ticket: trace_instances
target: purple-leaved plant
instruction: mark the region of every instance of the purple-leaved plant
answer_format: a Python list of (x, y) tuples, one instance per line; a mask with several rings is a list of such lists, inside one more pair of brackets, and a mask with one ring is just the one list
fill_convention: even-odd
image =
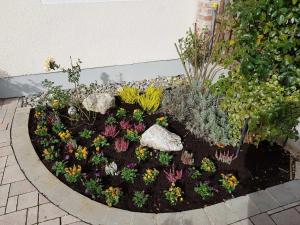
[(103, 134), (105, 137), (109, 137), (114, 138), (118, 135), (119, 131), (118, 131), (116, 126), (114, 125), (106, 125), (105, 128), (104, 132), (102, 132), (102, 136)]
[(144, 123), (141, 122), (137, 124), (134, 124), (134, 130), (138, 132), (139, 133), (143, 132), (145, 130), (146, 126), (145, 127)]
[(164, 172), (168, 181), (172, 184), (176, 182), (176, 181), (181, 179), (182, 177), (182, 170), (175, 170), (174, 168), (174, 164), (173, 167), (169, 170), (171, 171), (167, 172), (164, 169)]
[(227, 152), (223, 151), (220, 151), (219, 154), (217, 150), (215, 153), (215, 158), (219, 161), (227, 164), (230, 165), (235, 158), (236, 160), (237, 156), (233, 153), (232, 155), (229, 150)]
[(123, 129), (124, 130), (131, 129), (132, 126), (129, 121), (122, 119), (124, 120), (121, 120), (119, 124), (122, 130)]
[(121, 138), (117, 138), (115, 141), (114, 146), (115, 144), (115, 148), (117, 152), (124, 152), (128, 149), (129, 145), (129, 141), (122, 137)]

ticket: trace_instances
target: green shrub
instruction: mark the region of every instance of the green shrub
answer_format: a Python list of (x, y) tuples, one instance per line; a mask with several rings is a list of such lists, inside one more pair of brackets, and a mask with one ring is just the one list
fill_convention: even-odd
[(236, 145), (239, 139), (234, 139), (231, 134), (231, 127), (228, 123), (228, 119), (224, 111), (219, 109), (218, 100), (215, 96), (208, 92), (201, 93), (186, 86), (180, 86), (169, 91), (165, 91), (165, 94), (162, 103), (162, 109), (163, 111), (172, 115), (178, 120), (183, 123), (184, 123), (186, 128), (192, 132), (195, 136), (204, 138), (204, 139), (213, 144)]

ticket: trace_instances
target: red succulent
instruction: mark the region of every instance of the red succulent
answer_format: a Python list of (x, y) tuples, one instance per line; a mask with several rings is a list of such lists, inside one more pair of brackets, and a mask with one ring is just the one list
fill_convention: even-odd
[(102, 132), (102, 136), (103, 135), (106, 137), (112, 137), (112, 138), (116, 137), (119, 132), (117, 129), (118, 128), (114, 125), (106, 125), (105, 128), (104, 132)]
[(132, 126), (129, 121), (125, 120), (121, 120), (119, 124), (121, 128), (121, 129), (126, 130), (131, 128)]
[(139, 133), (143, 132), (145, 129), (146, 128), (144, 124), (140, 122), (141, 123), (135, 124), (134, 125), (134, 130)]
[(114, 146), (115, 144), (115, 148), (117, 152), (124, 152), (128, 149), (129, 145), (129, 141), (122, 137), (121, 138), (117, 138), (115, 141)]

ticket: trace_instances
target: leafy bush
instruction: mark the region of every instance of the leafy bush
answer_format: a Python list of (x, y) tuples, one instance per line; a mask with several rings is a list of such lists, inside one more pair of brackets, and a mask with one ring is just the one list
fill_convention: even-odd
[(121, 176), (124, 181), (125, 179), (125, 181), (133, 184), (135, 179), (137, 176), (137, 169), (125, 167), (121, 170)]
[(92, 135), (92, 134), (95, 132), (87, 129), (82, 130), (84, 131), (79, 132), (80, 137), (84, 138), (85, 139), (90, 139)]
[(123, 195), (123, 191), (122, 193), (121, 188), (115, 187), (117, 188), (111, 187), (108, 188), (104, 191), (102, 193), (104, 196), (106, 200), (107, 205), (110, 207), (118, 204), (122, 195)]
[(163, 97), (163, 92), (162, 88), (152, 86), (148, 86), (145, 91), (144, 93), (139, 96), (138, 101), (140, 105), (143, 109), (144, 110), (150, 114), (155, 112), (159, 108), (161, 101), (162, 95)]
[(176, 205), (178, 201), (182, 202), (183, 200), (183, 196), (182, 198), (183, 192), (180, 187), (175, 186), (175, 183), (172, 183), (170, 188), (166, 191), (164, 191), (166, 199), (168, 200), (171, 205)]
[(218, 104), (218, 100), (215, 96), (208, 92), (201, 93), (186, 86), (180, 86), (169, 91), (165, 91), (164, 97), (162, 103), (162, 111), (173, 115), (176, 119), (185, 124), (186, 128), (192, 132), (195, 136), (203, 138), (209, 142), (215, 144), (221, 143), (225, 145), (237, 145), (238, 139), (232, 138), (231, 131), (231, 127), (228, 123), (227, 117), (224, 111), (220, 110)]
[(229, 53), (218, 55), (224, 65), (229, 67), (231, 71), (228, 76), (220, 79), (214, 87), (217, 93), (222, 96), (221, 107), (228, 112), (230, 125), (234, 126), (233, 132), (236, 138), (240, 138), (240, 131), (244, 124), (248, 123), (248, 133), (246, 141), (252, 143), (258, 143), (263, 140), (274, 141), (279, 138), (296, 138), (298, 134), (295, 127), (298, 123), (297, 119), (300, 117), (300, 74), (299, 63), (300, 59), (299, 44), (299, 25), (300, 12), (299, 1), (295, 0), (283, 1), (285, 0), (236, 0), (233, 4), (229, 4), (224, 16), (227, 22), (223, 30), (232, 30), (232, 38), (218, 44), (220, 50), (219, 53)]
[(146, 195), (144, 191), (135, 191), (134, 194), (133, 201), (135, 205), (139, 208), (142, 208), (145, 204), (147, 201), (149, 197), (149, 196), (147, 193)]
[(133, 104), (137, 102), (139, 97), (139, 91), (138, 89), (134, 87), (124, 86), (118, 93), (118, 94), (124, 102), (129, 104)]
[(203, 200), (207, 199), (208, 198), (213, 196), (214, 195), (213, 188), (211, 187), (206, 183), (201, 183), (200, 181), (199, 185), (198, 185), (194, 187), (194, 191), (199, 195), (200, 195)]
[(161, 152), (157, 155), (159, 156), (157, 157), (161, 165), (169, 165), (172, 160), (173, 156), (171, 155), (167, 152)]
[(90, 180), (86, 180), (84, 183), (85, 188), (86, 188), (85, 192), (91, 194), (92, 198), (94, 199), (100, 197), (103, 191), (102, 192), (103, 187), (104, 186), (100, 184), (100, 180), (92, 179), (88, 179)]

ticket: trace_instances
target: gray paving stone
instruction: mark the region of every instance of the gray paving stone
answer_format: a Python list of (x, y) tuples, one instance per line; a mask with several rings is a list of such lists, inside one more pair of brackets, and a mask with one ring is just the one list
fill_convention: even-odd
[(279, 202), (281, 206), (284, 205), (294, 202), (297, 199), (296, 196), (291, 193), (291, 191), (284, 186), (282, 185), (278, 185), (266, 189), (266, 191), (267, 191)]
[(161, 213), (156, 215), (156, 224), (159, 225), (184, 225), (183, 216), (183, 214), (181, 213)]
[(299, 225), (300, 223), (300, 214), (294, 209), (289, 209), (284, 211), (271, 215), (271, 217), (275, 222), (278, 225)]
[(297, 210), (300, 214), (300, 206), (298, 206), (294, 208)]
[(146, 213), (137, 213), (139, 214), (134, 214), (131, 225), (156, 225), (155, 219), (155, 215)]
[(265, 212), (272, 209), (276, 208), (280, 206), (279, 202), (267, 192), (263, 190), (261, 191), (260, 191), (249, 194), (248, 195), (252, 202), (254, 202), (257, 207), (258, 207), (261, 212)]
[(0, 172), (0, 186), (2, 184), (3, 172)]
[(0, 207), (0, 215), (3, 215), (5, 212), (5, 207)]
[(269, 216), (268, 214), (264, 213), (262, 214), (260, 214), (250, 218), (251, 220), (254, 224), (255, 225), (276, 225), (273, 221)]
[(106, 222), (103, 224), (120, 225), (130, 225), (132, 221), (133, 217), (133, 213), (128, 211), (118, 209), (114, 208), (110, 208), (107, 213), (106, 218)]
[(300, 179), (300, 161), (296, 161), (295, 164), (295, 179)]
[(89, 225), (89, 224), (81, 221), (79, 222), (77, 222), (69, 224), (70, 225)]
[(67, 215), (67, 213), (60, 209), (56, 206), (51, 203), (45, 203), (47, 204), (40, 205), (39, 208), (39, 212), (38, 221), (41, 222), (48, 220), (55, 219), (53, 218), (61, 217)]
[[(0, 145), (0, 157), (1, 157), (13, 154), (13, 152), (11, 146), (7, 146), (1, 147), (1, 142)], [(10, 143), (7, 144), (10, 145)]]
[[(10, 147), (10, 144), (12, 143), (8, 142), (4, 142), (0, 143), (0, 148), (5, 147)], [(1, 156), (1, 152), (0, 150), (0, 154)]]
[(182, 212), (183, 216), (183, 224), (186, 225), (199, 225), (197, 224), (206, 225), (211, 225), (211, 221), (210, 223), (209, 219), (203, 209), (198, 209), (194, 210), (191, 210)]
[(43, 225), (60, 225), (60, 219), (58, 218), (51, 220), (40, 223), (38, 224)]
[(3, 184), (12, 183), (18, 181), (24, 180), (25, 178), (24, 174), (23, 174), (18, 165), (14, 165), (16, 166), (10, 166), (6, 167), (4, 173), (2, 182)]
[(10, 166), (17, 165), (17, 162), (14, 155), (8, 155), (7, 160), (6, 166)]
[(9, 123), (5, 122), (4, 123), (0, 123), (0, 131), (8, 130), (9, 126)]
[(240, 221), (241, 220), (250, 217), (259, 213), (260, 213), (260, 211), (257, 206), (253, 203), (249, 197), (248, 195), (239, 197), (229, 200), (226, 201), (225, 204), (226, 205), (237, 215), (238, 215)]
[(15, 182), (11, 184), (10, 193), (9, 195), (11, 196), (18, 195), (30, 192), (36, 191), (35, 187), (27, 180), (23, 180), (21, 181)]
[(21, 210), (23, 211), (18, 211), (11, 213), (0, 216), (0, 224), (7, 225), (25, 225), (26, 223), (26, 210)]
[(233, 223), (239, 220), (239, 216), (234, 213), (229, 207), (224, 204), (226, 203), (220, 203), (210, 206), (204, 208), (204, 210), (207, 215), (212, 223), (212, 224), (217, 225), (225, 225)]
[(34, 207), (28, 209), (27, 218), (27, 225), (30, 225), (35, 224), (39, 221), (37, 221), (38, 215), (38, 206)]
[(8, 130), (1, 130), (0, 133), (0, 143), (6, 142), (10, 142), (10, 131)]
[(249, 219), (245, 219), (241, 221), (238, 221), (238, 222), (231, 224), (234, 225), (253, 225), (253, 224)]
[(17, 205), (18, 210), (24, 209), (25, 208), (29, 208), (38, 205), (38, 192), (36, 191), (32, 192), (26, 193), (25, 194), (19, 195), (18, 202), (18, 207)]
[(61, 218), (61, 224), (64, 225), (70, 224), (73, 223), (80, 221), (79, 219), (71, 215), (67, 215), (62, 217)]
[(2, 156), (4, 157), (0, 157), (0, 172), (3, 172), (7, 161), (7, 156)]
[(6, 206), (8, 195), (10, 185), (8, 184), (6, 185), (1, 185), (0, 188), (0, 207), (2, 206)]
[(6, 113), (7, 110), (5, 109), (0, 109), (0, 124), (3, 123)]
[(39, 204), (44, 204), (49, 202), (49, 200), (41, 194), (39, 194)]
[(6, 208), (6, 213), (8, 213), (16, 211), (17, 204), (18, 198), (18, 196), (13, 196), (15, 197), (9, 197), (8, 200)]
[(295, 196), (296, 196), (296, 199), (293, 200), (296, 201), (300, 200), (300, 180), (292, 180), (294, 181), (287, 182), (282, 185), (287, 189)]

